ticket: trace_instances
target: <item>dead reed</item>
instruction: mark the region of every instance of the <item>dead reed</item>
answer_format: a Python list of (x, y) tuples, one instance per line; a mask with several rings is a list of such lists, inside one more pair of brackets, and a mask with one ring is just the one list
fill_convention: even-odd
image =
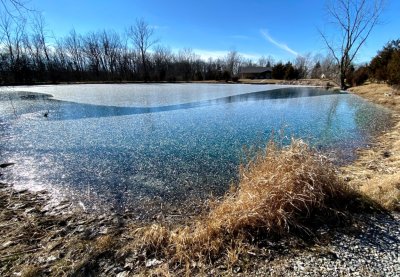
[(258, 153), (252, 161), (240, 168), (240, 181), (238, 187), (232, 187), (222, 200), (213, 204), (208, 214), (187, 226), (182, 226), (171, 230), (164, 226), (158, 224), (133, 230), (134, 243), (130, 246), (146, 252), (149, 256), (168, 259), (172, 263), (189, 266), (194, 260), (207, 263), (222, 255), (226, 255), (228, 262), (236, 260), (244, 245), (260, 237), (279, 237), (293, 233), (303, 232), (310, 232), (317, 219), (323, 217), (325, 222), (330, 218), (334, 217), (346, 210), (346, 204), (355, 195), (338, 176), (337, 170), (326, 157), (316, 152), (300, 140), (293, 140), (290, 146), (281, 149), (274, 142), (270, 142), (265, 151)]

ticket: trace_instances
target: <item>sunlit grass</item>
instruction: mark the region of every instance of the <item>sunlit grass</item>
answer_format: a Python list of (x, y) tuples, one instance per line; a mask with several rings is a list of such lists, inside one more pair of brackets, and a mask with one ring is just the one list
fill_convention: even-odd
[(362, 96), (364, 98), (371, 101), (385, 106), (393, 111), (393, 119), (395, 123), (391, 130), (386, 132), (377, 138), (375, 146), (371, 149), (365, 149), (359, 153), (359, 157), (357, 161), (343, 170), (351, 177), (350, 184), (374, 201), (383, 207), (390, 210), (400, 210), (400, 113), (400, 91), (398, 87), (391, 87), (386, 84), (380, 84), (372, 83), (367, 85), (351, 88), (351, 91)]

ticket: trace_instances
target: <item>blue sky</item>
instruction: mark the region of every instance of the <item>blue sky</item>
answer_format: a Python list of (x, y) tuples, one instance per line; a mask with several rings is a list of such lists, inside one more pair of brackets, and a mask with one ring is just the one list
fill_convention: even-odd
[[(329, 28), (323, 0), (288, 0), (272, 1), (250, 0), (244, 1), (232, 0), (228, 1), (208, 0), (197, 1), (153, 0), (79, 0), (31, 0), (30, 5), (43, 13), (49, 30), (53, 31), (57, 37), (66, 35), (73, 27), (79, 33), (84, 34), (90, 31), (114, 29), (120, 33), (128, 26), (134, 24), (136, 18), (142, 18), (155, 28), (155, 35), (162, 45), (170, 47), (174, 51), (178, 49), (189, 48), (205, 58), (209, 56), (224, 56), (229, 50), (236, 50), (244, 56), (255, 60), (259, 57), (271, 55), (277, 60), (293, 60), (297, 54), (315, 53), (326, 53), (326, 49), (322, 42), (317, 30)], [(400, 0), (387, 0), (386, 7), (382, 15), (382, 23), (377, 26), (364, 47), (360, 51), (357, 62), (364, 62), (369, 60), (387, 41), (400, 38)]]

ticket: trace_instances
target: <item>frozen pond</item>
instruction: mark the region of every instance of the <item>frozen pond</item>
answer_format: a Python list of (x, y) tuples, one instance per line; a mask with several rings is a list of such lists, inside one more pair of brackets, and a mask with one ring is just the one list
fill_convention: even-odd
[(365, 147), (371, 140), (371, 136), (385, 129), (390, 121), (390, 112), (353, 95), (336, 93), (313, 88), (286, 88), (264, 85), (157, 84), (131, 84), (127, 85), (75, 85), (4, 88), (0, 94), (0, 162), (16, 162), (15, 166), (4, 169), (0, 180), (33, 189), (46, 189), (70, 196), (83, 202), (86, 207), (127, 207), (140, 205), (142, 199), (155, 198), (174, 203), (192, 198), (205, 198), (210, 194), (221, 195), (236, 178), (238, 165), (243, 155), (243, 146), (263, 146), (274, 130), (286, 144), (292, 136), (299, 137), (333, 156), (339, 163), (353, 159), (356, 148)]
[(51, 86), (19, 87), (18, 90), (25, 91), (51, 94), (54, 99), (88, 104), (114, 106), (117, 107), (155, 107), (215, 99), (257, 91), (268, 90), (285, 87), (277, 85), (256, 85), (240, 84), (234, 85), (208, 84), (124, 84), (117, 85), (111, 84), (94, 85), (89, 84), (84, 85), (61, 85)]

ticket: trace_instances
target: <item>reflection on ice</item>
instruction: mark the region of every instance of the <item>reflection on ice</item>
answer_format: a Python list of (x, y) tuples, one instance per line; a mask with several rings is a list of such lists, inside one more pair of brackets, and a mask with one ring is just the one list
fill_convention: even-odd
[[(284, 128), (283, 143), (287, 143), (291, 136), (299, 137), (332, 155), (340, 162), (352, 159), (356, 148), (367, 145), (372, 135), (384, 129), (382, 122), (390, 122), (390, 113), (353, 95), (332, 93), (328, 91), (308, 88), (288, 88), (270, 91), (262, 86), (240, 86), (228, 85), (216, 93), (215, 85), (199, 85), (199, 91), (195, 90), (197, 85), (159, 85), (158, 91), (165, 87), (167, 91), (157, 97), (156, 93), (150, 92), (151, 97), (143, 97), (146, 93), (140, 90), (141, 85), (107, 85), (107, 95), (99, 96), (98, 85), (34, 87), (28, 92), (0, 92), (0, 162), (13, 162), (17, 164), (4, 171), (3, 180), (22, 186), (40, 186), (73, 196), (87, 208), (108, 205), (119, 207), (140, 205), (141, 199), (154, 198), (177, 203), (185, 199), (206, 197), (210, 194), (221, 195), (236, 177), (243, 146), (262, 147), (269, 138), (272, 132)], [(69, 92), (73, 97), (67, 101), (55, 100), (46, 95), (31, 93), (37, 91), (66, 96), (68, 87), (77, 89)], [(139, 92), (132, 93), (141, 99), (124, 98), (128, 95), (124, 88), (137, 86)], [(183, 93), (181, 87), (190, 87), (193, 91)], [(79, 91), (87, 93), (78, 101)], [(83, 98), (91, 100), (86, 103)], [(99, 99), (93, 100), (97, 94)], [(48, 111), (48, 117), (43, 116)], [(171, 100), (167, 97), (171, 93)]]

